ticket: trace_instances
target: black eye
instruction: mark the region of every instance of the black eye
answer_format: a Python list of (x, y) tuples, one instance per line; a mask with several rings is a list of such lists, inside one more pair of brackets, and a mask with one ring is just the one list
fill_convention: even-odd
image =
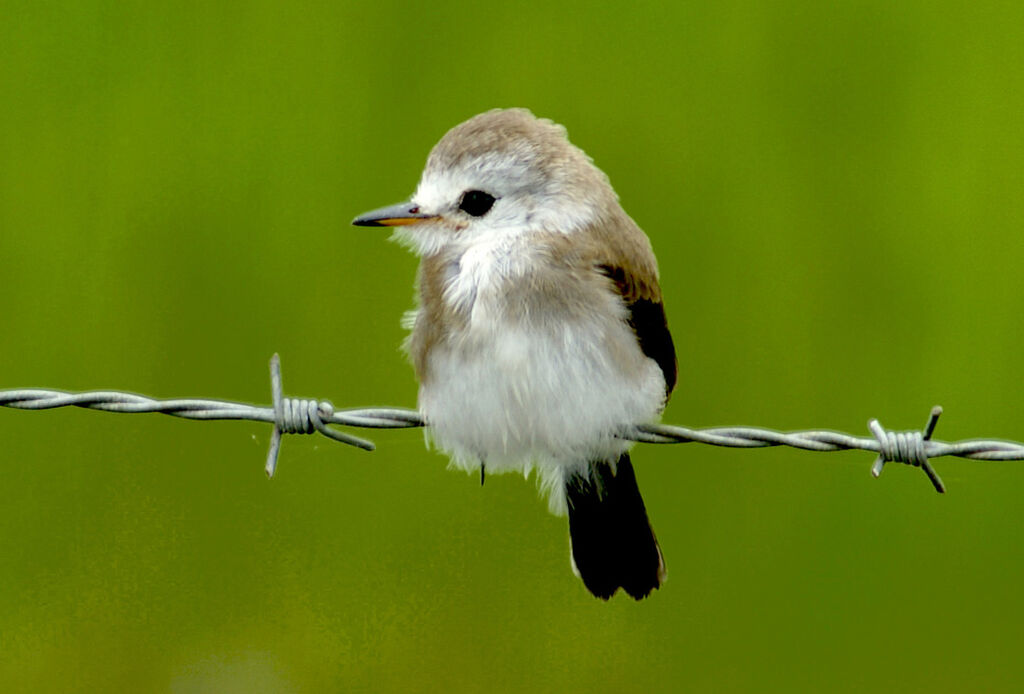
[(458, 207), (462, 210), (473, 216), (478, 217), (482, 216), (488, 212), (495, 202), (495, 198), (488, 193), (478, 190), (471, 190), (464, 193)]

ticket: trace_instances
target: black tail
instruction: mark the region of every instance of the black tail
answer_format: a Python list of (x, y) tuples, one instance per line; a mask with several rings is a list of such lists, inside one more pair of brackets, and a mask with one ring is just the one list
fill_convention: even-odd
[(640, 600), (660, 585), (665, 575), (665, 567), (659, 546), (649, 523), (629, 456), (623, 453), (615, 467), (608, 463), (591, 463), (587, 473), (573, 473), (566, 481), (569, 523), (574, 563), (585, 585), (595, 596), (607, 600), (621, 587), (633, 598)]

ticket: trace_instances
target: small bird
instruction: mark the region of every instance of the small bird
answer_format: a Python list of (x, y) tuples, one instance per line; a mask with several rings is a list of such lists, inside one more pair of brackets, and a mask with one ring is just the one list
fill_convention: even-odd
[(520, 108), (484, 112), (451, 129), (432, 150), (412, 200), (357, 216), (353, 225), (394, 227), (394, 237), (421, 257), (417, 280), (418, 307), (407, 315), (404, 325), (412, 330), (405, 343), (419, 381), (419, 406), (433, 444), (451, 457), (452, 465), (472, 473), (536, 472), (552, 513), (568, 514), (573, 569), (594, 596), (607, 600), (620, 588), (639, 601), (661, 585), (666, 575), (662, 553), (650, 525), (628, 452), (632, 443), (617, 436), (628, 426), (657, 420), (676, 382), (676, 358), (663, 307), (656, 262), (648, 237), (623, 210), (607, 177), (584, 152), (570, 143), (563, 127)]

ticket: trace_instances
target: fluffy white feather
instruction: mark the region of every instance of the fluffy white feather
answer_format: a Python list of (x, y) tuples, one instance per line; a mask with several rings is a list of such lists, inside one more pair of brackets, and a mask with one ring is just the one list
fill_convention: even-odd
[(448, 265), (455, 270), (446, 282), (445, 301), (455, 310), (469, 315), (466, 325), (449, 336), (444, 345), (434, 347), (428, 358), (431, 379), (420, 388), (419, 406), (430, 425), (433, 442), (452, 457), (453, 465), (469, 472), (479, 471), (482, 460), (489, 474), (516, 471), (528, 475), (535, 467), (553, 513), (565, 513), (563, 475), (568, 467), (583, 468), (589, 460), (615, 461), (630, 445), (614, 435), (626, 425), (656, 419), (664, 399), (664, 379), (656, 363), (643, 356), (628, 325), (621, 300), (610, 291), (595, 290), (589, 311), (557, 321), (544, 320), (543, 297), (538, 297), (537, 321), (523, 321), (521, 307), (510, 307), (506, 290), (540, 265), (536, 234), (522, 226), (458, 248), (457, 261)]

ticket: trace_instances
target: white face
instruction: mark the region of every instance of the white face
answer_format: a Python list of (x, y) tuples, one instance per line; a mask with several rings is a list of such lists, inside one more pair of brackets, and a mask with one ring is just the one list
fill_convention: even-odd
[(422, 214), (439, 215), (437, 219), (395, 228), (395, 236), (422, 256), (436, 253), (453, 244), (467, 247), (484, 240), (542, 232), (570, 233), (589, 224), (594, 215), (592, 202), (569, 193), (570, 188), (562, 180), (564, 172), (546, 170), (536, 158), (491, 152), (446, 168), (428, 165), (411, 202)]

